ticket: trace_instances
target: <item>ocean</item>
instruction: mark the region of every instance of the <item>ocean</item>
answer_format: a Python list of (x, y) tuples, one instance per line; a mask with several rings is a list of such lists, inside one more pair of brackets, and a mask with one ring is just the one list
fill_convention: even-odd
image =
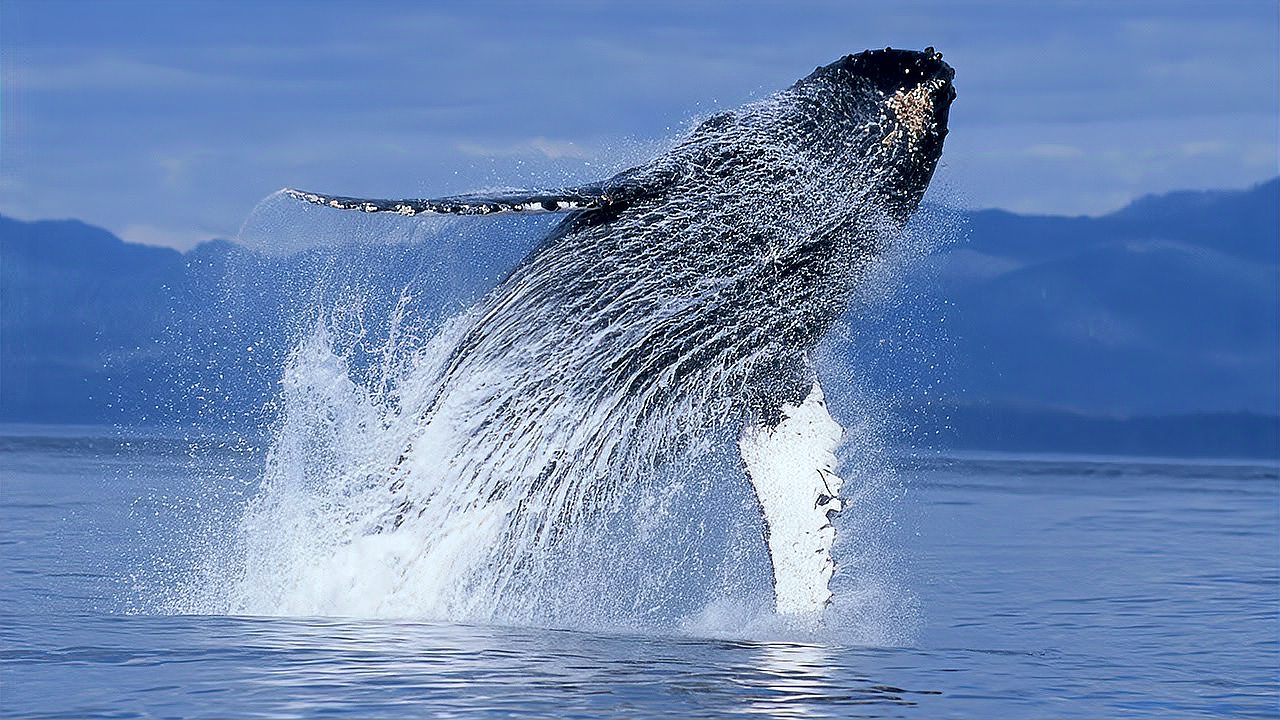
[[(855, 717), (934, 718), (1275, 717), (1280, 714), (1280, 470), (1277, 462), (963, 453), (949, 456), (903, 454), (891, 460), (895, 480), (874, 509), (878, 527), (872, 555), (837, 545), (839, 614), (824, 626), (799, 629), (729, 621), (614, 627), (507, 625), (433, 619), (185, 614), (166, 611), (157, 598), (201, 560), (194, 537), (231, 524), (259, 475), (262, 447), (107, 429), (8, 426), (0, 442), (0, 718), (258, 717)], [(858, 574), (872, 575), (884, 592), (867, 592)], [(856, 503), (840, 517), (855, 523), (861, 510)]]

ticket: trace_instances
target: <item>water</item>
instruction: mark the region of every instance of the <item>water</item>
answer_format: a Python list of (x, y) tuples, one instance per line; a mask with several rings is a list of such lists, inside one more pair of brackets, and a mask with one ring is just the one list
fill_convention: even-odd
[(852, 592), (865, 586), (846, 576), (841, 621), (853, 627), (810, 632), (751, 622), (742, 608), (722, 607), (651, 629), (554, 629), (401, 620), (136, 614), (152, 605), (162, 579), (182, 576), (202, 527), (222, 527), (252, 490), (263, 450), (248, 445), (225, 450), (164, 436), (122, 439), (96, 429), (7, 428), (0, 440), (0, 717), (346, 717), (463, 716), (627, 717), (759, 715), (785, 717), (1272, 717), (1280, 715), (1280, 544), (1280, 468), (1275, 463), (987, 455), (897, 460), (897, 500), (874, 511), (890, 515), (877, 540), (882, 560), (836, 545), (843, 574), (870, 573), (887, 592)]

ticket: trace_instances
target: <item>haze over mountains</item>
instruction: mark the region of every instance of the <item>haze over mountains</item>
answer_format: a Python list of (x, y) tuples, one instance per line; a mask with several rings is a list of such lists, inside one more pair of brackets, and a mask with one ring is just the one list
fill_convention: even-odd
[[(1280, 178), (1245, 191), (1185, 192), (1142, 198), (1116, 213), (1098, 218), (1025, 217), (991, 209), (968, 215), (968, 240), (931, 259), (950, 345), (948, 375), (940, 388), (944, 404), (956, 406), (949, 423), (957, 441), (976, 446), (999, 444), (1001, 432), (1006, 445), (1144, 452), (1208, 452), (1267, 447), (1270, 456), (1280, 456), (1280, 423), (1249, 418), (1241, 413), (1276, 416), (1280, 403)], [(1133, 416), (1166, 417), (1163, 421), (1116, 422)], [(1168, 417), (1211, 414), (1213, 418)]]
[[(1280, 456), (1280, 178), (1244, 191), (1187, 192), (1140, 199), (1117, 213), (1097, 218), (1032, 217), (991, 210), (963, 214), (966, 238), (929, 257), (879, 316), (852, 321), (847, 356), (877, 382), (905, 384), (888, 390), (912, 441), (955, 447)], [(269, 258), (227, 241), (206, 242), (188, 253), (125, 243), (103, 230), (75, 221), (24, 222), (0, 217), (0, 422), (214, 424), (264, 420), (291, 342), (315, 319), (317, 309), (364, 297), (372, 348), (382, 318), (401, 287), (414, 287), (418, 312), (439, 318), (463, 306), (488, 288), (533, 245), (537, 232), (510, 232), (510, 224), (451, 231), (446, 243), (360, 246)], [(483, 240), (499, 231), (516, 239), (496, 246)]]

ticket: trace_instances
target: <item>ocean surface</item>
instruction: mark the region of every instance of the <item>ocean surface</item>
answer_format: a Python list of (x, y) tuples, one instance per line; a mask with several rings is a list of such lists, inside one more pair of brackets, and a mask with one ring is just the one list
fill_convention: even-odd
[(200, 517), (215, 525), (250, 491), (258, 448), (240, 446), (220, 455), (180, 438), (129, 436), (97, 428), (0, 428), (0, 718), (239, 717), (864, 717), (939, 718), (1276, 717), (1280, 715), (1280, 471), (1276, 462), (1032, 456), (901, 457), (896, 462), (899, 490), (889, 534), (897, 592), (862, 602), (907, 603), (910, 609), (868, 608), (864, 616), (905, 624), (882, 635), (904, 639), (886, 646), (762, 631), (615, 631), (478, 626), (412, 621), (164, 615), (150, 610), (168, 557), (176, 574), (191, 560), (181, 529)]

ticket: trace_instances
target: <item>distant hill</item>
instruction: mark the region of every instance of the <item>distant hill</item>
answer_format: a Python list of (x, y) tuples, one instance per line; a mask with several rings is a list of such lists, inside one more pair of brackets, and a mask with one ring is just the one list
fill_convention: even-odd
[[(1025, 217), (984, 210), (969, 217), (969, 240), (933, 259), (939, 275), (938, 293), (947, 299), (945, 316), (952, 361), (945, 393), (952, 401), (1042, 406), (1113, 415), (1225, 412), (1279, 413), (1280, 405), (1280, 185), (1279, 178), (1246, 191), (1174, 194), (1140, 199), (1119, 212), (1096, 219)], [(987, 271), (964, 273), (964, 265), (981, 265)]]
[(22, 222), (0, 217), (0, 420), (97, 422), (121, 417), (113, 407), (120, 395), (135, 396), (139, 393), (112, 389), (142, 385), (153, 371), (165, 369), (174, 359), (149, 353), (170, 314), (166, 289), (186, 283), (186, 259), (174, 250), (126, 244), (106, 231), (76, 221)]
[[(997, 210), (964, 213), (964, 238), (925, 259), (890, 303), (852, 320), (845, 350), (853, 373), (899, 411), (908, 441), (949, 446), (1137, 452), (1143, 448), (1280, 456), (1280, 324), (1280, 184), (1280, 178), (1245, 191), (1185, 192), (1139, 199), (1123, 210), (1099, 218), (1025, 217)], [(432, 245), (374, 245), (269, 258), (227, 241), (208, 242), (187, 253), (125, 243), (103, 230), (74, 221), (21, 222), (0, 217), (0, 421), (218, 424), (262, 417), (293, 339), (315, 319), (316, 310), (355, 297), (368, 314), (373, 335), (401, 288), (413, 287), (419, 312), (442, 316), (474, 300), (529, 250), (530, 233), (507, 245), (484, 241), (497, 230), (462, 224)]]
[[(962, 237), (926, 259), (883, 313), (853, 330), (870, 342), (854, 341), (855, 359), (873, 374), (870, 384), (888, 389), (889, 404), (898, 407), (899, 425), (890, 430), (912, 444), (991, 449), (1132, 452), (1144, 447), (1151, 454), (1206, 454), (1211, 446), (1223, 453), (1280, 457), (1280, 244), (1280, 178), (1243, 191), (1185, 192), (1142, 198), (1116, 213), (1098, 218), (1027, 216), (992, 210), (967, 213), (955, 220), (965, 227)], [(871, 343), (886, 345), (927, 371), (908, 370), (885, 360)]]
[[(1277, 327), (1276, 309), (1266, 301), (1275, 297), (1275, 270), (1234, 260), (1216, 253), (1150, 241), (1136, 241), (1131, 246), (1090, 250), (1071, 257), (1025, 266), (955, 295), (952, 331), (960, 351), (956, 371), (961, 387), (979, 389), (989, 401), (1020, 401), (1029, 396), (1052, 406), (1111, 412), (1260, 411), (1277, 408), (1276, 388), (1265, 380), (1276, 370), (1276, 346), (1271, 332)], [(963, 354), (965, 346), (974, 348), (974, 354)]]
[(318, 308), (355, 308), (366, 317), (372, 347), (403, 287), (413, 289), (416, 311), (440, 318), (472, 302), (528, 251), (529, 232), (502, 233), (515, 242), (494, 247), (465, 228), (502, 226), (490, 219), (444, 231), (433, 238), (444, 250), (409, 244), (349, 245), (279, 257), (260, 254), (223, 239), (203, 243), (185, 254), (170, 249), (126, 243), (104, 230), (75, 221), (24, 222), (0, 217), (0, 422), (175, 424), (215, 425), (241, 422), (246, 415), (257, 421), (275, 392), (285, 358), (297, 338), (316, 323)]

